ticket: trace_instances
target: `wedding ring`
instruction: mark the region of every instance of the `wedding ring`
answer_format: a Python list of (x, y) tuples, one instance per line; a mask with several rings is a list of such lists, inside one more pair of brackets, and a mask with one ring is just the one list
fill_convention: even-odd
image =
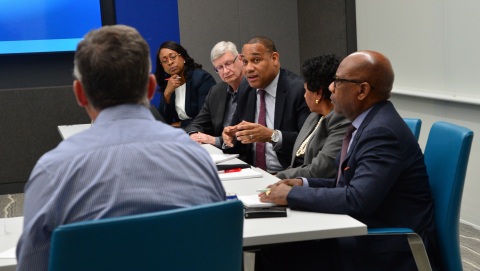
[(251, 141), (253, 139), (253, 135), (251, 133), (250, 138)]

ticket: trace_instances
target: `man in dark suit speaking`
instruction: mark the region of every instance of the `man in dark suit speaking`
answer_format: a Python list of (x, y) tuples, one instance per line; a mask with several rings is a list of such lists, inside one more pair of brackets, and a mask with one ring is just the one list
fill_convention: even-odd
[(203, 106), (200, 112), (188, 126), (184, 128), (189, 134), (191, 139), (199, 143), (205, 143), (214, 145), (219, 148), (222, 146), (223, 141), (221, 137), (224, 127), (229, 126), (237, 106), (237, 91), (243, 78), (243, 73), (241, 59), (239, 59), (239, 54), (234, 43), (227, 41), (220, 41), (212, 48), (211, 55), (211, 60), (215, 70), (223, 82), (216, 84), (211, 88)]
[[(350, 138), (348, 129), (341, 153), (337, 156), (338, 176), (332, 179), (287, 179), (270, 186), (270, 193), (261, 195), (261, 201), (288, 205), (292, 209), (338, 214), (347, 214), (366, 224), (370, 228), (388, 227), (411, 228), (422, 237), (434, 271), (439, 267), (433, 216), (433, 202), (423, 155), (417, 141), (389, 100), (394, 80), (394, 73), (390, 61), (381, 53), (370, 51), (359, 51), (348, 56), (340, 63), (333, 81), (329, 87), (335, 112), (342, 114), (352, 122)], [(342, 260), (334, 263), (341, 264), (340, 270), (417, 270), (406, 236), (360, 236), (337, 239), (338, 251), (332, 243), (328, 250), (315, 249), (312, 243), (294, 251), (288, 248), (276, 249), (290, 252), (288, 259), (296, 258), (296, 270), (336, 270), (336, 268), (322, 269), (321, 257), (303, 257), (313, 253), (324, 255), (335, 250), (334, 256), (339, 256)], [(282, 254), (271, 253), (276, 259), (264, 267), (283, 263)], [(289, 270), (287, 266), (277, 269), (271, 266), (275, 270)], [(269, 258), (265, 250), (263, 258)], [(316, 245), (320, 245), (323, 241), (318, 241)]]
[(232, 120), (233, 126), (226, 127), (223, 132), (223, 138), (226, 146), (236, 148), (234, 152), (238, 152), (249, 163), (273, 173), (287, 168), (290, 164), (293, 146), (299, 131), (310, 112), (304, 98), (303, 79), (294, 73), (280, 67), (280, 58), (273, 41), (265, 37), (254, 37), (243, 46), (241, 56), (244, 74), (249, 85), (243, 88), (243, 81), (240, 87), (237, 108)]

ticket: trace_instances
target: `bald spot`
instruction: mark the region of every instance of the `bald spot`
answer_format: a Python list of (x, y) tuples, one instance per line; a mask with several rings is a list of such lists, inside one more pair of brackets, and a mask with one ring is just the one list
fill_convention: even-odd
[(343, 60), (348, 62), (350, 68), (348, 73), (356, 78), (361, 78), (369, 83), (374, 88), (370, 91), (374, 96), (380, 100), (385, 100), (389, 98), (393, 87), (394, 78), (394, 74), (392, 66), (388, 58), (382, 54), (374, 51), (359, 51), (348, 56)]

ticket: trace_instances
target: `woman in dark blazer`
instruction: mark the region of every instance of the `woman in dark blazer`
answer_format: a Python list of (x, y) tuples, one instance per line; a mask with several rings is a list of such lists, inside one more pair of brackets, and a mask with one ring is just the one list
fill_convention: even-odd
[(160, 45), (156, 57), (156, 69), (155, 74), (159, 88), (159, 91), (162, 95), (159, 107), (159, 111), (167, 123), (177, 127), (186, 127), (200, 111), (205, 101), (205, 99), (211, 87), (216, 84), (214, 78), (207, 72), (202, 69), (202, 65), (194, 62), (194, 59), (189, 56), (185, 48), (173, 41), (166, 41)]

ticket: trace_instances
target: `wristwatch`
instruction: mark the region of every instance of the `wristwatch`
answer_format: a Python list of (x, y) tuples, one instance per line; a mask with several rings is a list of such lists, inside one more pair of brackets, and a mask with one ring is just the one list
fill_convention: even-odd
[(280, 139), (279, 132), (278, 130), (274, 130), (271, 136), (270, 142), (273, 143), (277, 143), (279, 140)]

